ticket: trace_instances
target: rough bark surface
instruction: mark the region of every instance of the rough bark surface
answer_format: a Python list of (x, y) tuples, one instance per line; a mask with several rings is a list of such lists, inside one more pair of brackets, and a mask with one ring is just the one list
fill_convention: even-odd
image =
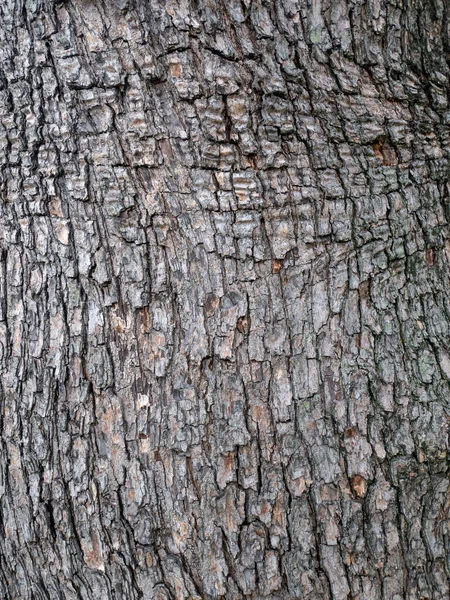
[(197, 600), (201, 599), (406, 600), (449, 599), (450, 557), (448, 452), (450, 407), (449, 198), (449, 22), (445, 0), (3, 0), (0, 7), (0, 433), (0, 598), (7, 600)]

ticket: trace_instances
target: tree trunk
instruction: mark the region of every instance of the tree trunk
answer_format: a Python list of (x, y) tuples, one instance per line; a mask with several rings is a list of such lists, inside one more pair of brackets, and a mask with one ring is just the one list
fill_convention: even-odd
[(0, 74), (0, 408), (0, 598), (7, 600), (164, 600), (174, 599), (443, 600), (450, 598), (450, 508), (448, 459), (450, 406), (449, 200), (449, 21), (443, 0), (5, 0), (1, 3)]

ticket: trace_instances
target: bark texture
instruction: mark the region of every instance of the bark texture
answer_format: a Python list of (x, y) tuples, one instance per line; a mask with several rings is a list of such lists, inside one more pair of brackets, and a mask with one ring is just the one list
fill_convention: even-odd
[(449, 23), (446, 0), (2, 0), (0, 7), (0, 446), (0, 598), (7, 600), (187, 600), (214, 599), (391, 600), (448, 599), (450, 595), (449, 464), (450, 373), (449, 232)]

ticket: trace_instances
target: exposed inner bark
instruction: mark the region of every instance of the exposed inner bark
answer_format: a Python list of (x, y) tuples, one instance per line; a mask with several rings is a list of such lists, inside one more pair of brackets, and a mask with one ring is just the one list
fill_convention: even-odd
[(448, 448), (450, 356), (449, 347), (449, 20), (441, 0), (179, 0), (6, 0), (0, 4), (0, 440), (0, 598), (7, 600), (144, 600), (195, 599), (409, 600), (449, 598), (450, 561)]

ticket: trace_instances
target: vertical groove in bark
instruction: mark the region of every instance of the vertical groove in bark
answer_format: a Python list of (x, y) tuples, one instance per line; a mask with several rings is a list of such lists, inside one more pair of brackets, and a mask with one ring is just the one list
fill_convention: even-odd
[(449, 43), (445, 1), (281, 0), (272, 1), (162, 0), (5, 0), (0, 7), (0, 432), (0, 597), (6, 600), (230, 599), (383, 600), (448, 599), (450, 571), (448, 444), (450, 357), (449, 350)]

